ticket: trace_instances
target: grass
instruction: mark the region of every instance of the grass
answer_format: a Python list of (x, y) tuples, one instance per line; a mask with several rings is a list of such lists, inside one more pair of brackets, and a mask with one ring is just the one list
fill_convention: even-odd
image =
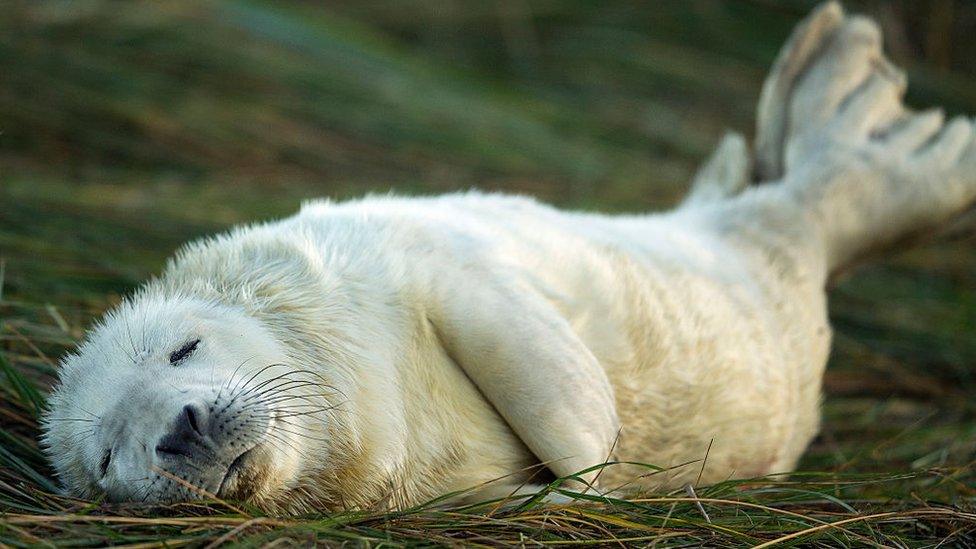
[[(85, 326), (158, 268), (181, 242), (245, 221), (288, 215), (307, 196), (347, 197), (373, 191), (428, 193), (475, 187), (529, 193), (565, 207), (640, 212), (675, 202), (691, 172), (725, 128), (748, 132), (763, 73), (792, 25), (812, 4), (804, 1), (667, 1), (639, 10), (629, 3), (575, 1), (468, 3), (336, 1), (326, 10), (307, 2), (215, 1), (59, 3), (10, 0), (0, 15), (0, 390), (0, 546), (292, 544), (411, 545), (797, 545), (975, 546), (976, 528), (976, 236), (965, 230), (862, 269), (831, 291), (831, 315), (838, 334), (826, 381), (823, 429), (794, 476), (698, 487), (695, 498), (683, 491), (564, 507), (442, 509), (429, 506), (397, 513), (364, 512), (279, 519), (217, 501), (157, 509), (62, 498), (38, 447), (36, 419), (60, 355), (81, 337)], [(912, 101), (976, 114), (976, 39), (969, 35), (976, 8), (963, 2), (859, 2), (885, 18), (897, 58), (910, 67)]]

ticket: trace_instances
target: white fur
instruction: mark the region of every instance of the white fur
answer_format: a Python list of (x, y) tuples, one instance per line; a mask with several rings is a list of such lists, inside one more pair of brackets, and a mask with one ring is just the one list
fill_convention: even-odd
[[(151, 446), (187, 397), (212, 398), (222, 384), (233, 384), (237, 365), (259, 382), (281, 369), (310, 369), (324, 381), (315, 388), (290, 391), (335, 408), (267, 427), (289, 443), (260, 445), (265, 456), (254, 466), (268, 472), (249, 498), (270, 508), (294, 510), (387, 504), (399, 507), (503, 477), (478, 496), (507, 493), (532, 477), (527, 468), (540, 461), (562, 476), (611, 458), (675, 468), (639, 483), (671, 486), (699, 476), (704, 482), (790, 471), (818, 428), (821, 378), (831, 343), (824, 289), (830, 275), (872, 249), (946, 219), (976, 198), (972, 123), (922, 128), (899, 103), (904, 83), (875, 69), (882, 58), (873, 27), (831, 5), (817, 12), (790, 43), (768, 84), (760, 124), (759, 172), (778, 179), (740, 192), (749, 173), (745, 147), (734, 137), (718, 150), (686, 204), (667, 214), (626, 216), (562, 212), (527, 198), (470, 193), (431, 198), (372, 197), (344, 203), (312, 202), (290, 219), (245, 228), (189, 246), (170, 263), (163, 275), (100, 324), (75, 356), (65, 360), (61, 387), (55, 395), (47, 440), (56, 466), (70, 488), (134, 499), (152, 480), (126, 487), (153, 462)], [(601, 488), (612, 489), (650, 471), (634, 466), (612, 466), (598, 475)], [(201, 351), (180, 367), (168, 364), (164, 356), (192, 336), (201, 338)], [(100, 447), (121, 445), (119, 469), (96, 481)], [(149, 499), (186, 496), (173, 485), (156, 479)], [(57, 419), (96, 417), (90, 438), (78, 440), (79, 424)], [(109, 425), (122, 424), (133, 442), (122, 442)], [(256, 366), (283, 363), (263, 373)]]

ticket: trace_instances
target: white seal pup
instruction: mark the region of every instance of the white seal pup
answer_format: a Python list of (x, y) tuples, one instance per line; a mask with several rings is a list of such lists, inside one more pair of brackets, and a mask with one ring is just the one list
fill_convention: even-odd
[[(213, 496), (242, 499), (277, 513), (377, 506), (402, 507), (494, 480), (477, 497), (504, 495), (531, 479), (531, 466), (542, 463), (560, 477), (612, 459), (676, 468), (650, 483), (677, 485), (700, 475), (703, 482), (789, 471), (818, 429), (821, 380), (830, 344), (824, 289), (830, 276), (867, 253), (947, 220), (976, 200), (976, 147), (972, 122), (961, 118), (946, 124), (939, 113), (912, 113), (901, 104), (905, 78), (883, 58), (877, 26), (828, 4), (799, 26), (775, 65), (760, 102), (754, 171), (741, 138), (728, 137), (699, 175), (687, 201), (671, 213), (617, 216), (562, 212), (524, 198), (467, 193), (434, 198), (376, 197), (342, 203), (312, 202), (290, 219), (238, 229), (188, 246), (170, 262), (163, 273), (97, 324), (75, 354), (65, 357), (46, 423), (44, 441), (61, 481), (76, 495), (158, 502)], [(582, 475), (600, 490), (615, 490), (644, 469), (614, 466)], [(710, 444), (706, 466), (679, 467), (703, 457)], [(764, 183), (748, 186), (754, 172)]]

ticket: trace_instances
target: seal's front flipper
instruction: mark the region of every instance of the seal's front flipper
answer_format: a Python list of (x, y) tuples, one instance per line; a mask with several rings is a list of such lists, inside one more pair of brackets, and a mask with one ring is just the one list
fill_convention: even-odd
[[(441, 273), (441, 277), (458, 278), (455, 283), (437, 283), (428, 310), (429, 318), (449, 355), (459, 365), (536, 457), (558, 476), (567, 476), (604, 462), (608, 459), (619, 428), (612, 388), (601, 365), (560, 314), (532, 289), (503, 277), (459, 271), (455, 273)], [(595, 472), (584, 477), (588, 482), (596, 476)]]

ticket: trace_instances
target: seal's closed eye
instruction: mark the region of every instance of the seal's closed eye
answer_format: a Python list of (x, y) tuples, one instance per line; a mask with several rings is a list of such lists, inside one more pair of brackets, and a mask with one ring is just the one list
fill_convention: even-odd
[(169, 359), (170, 364), (176, 365), (187, 358), (196, 350), (200, 340), (196, 339), (185, 344), (179, 349), (171, 353)]

